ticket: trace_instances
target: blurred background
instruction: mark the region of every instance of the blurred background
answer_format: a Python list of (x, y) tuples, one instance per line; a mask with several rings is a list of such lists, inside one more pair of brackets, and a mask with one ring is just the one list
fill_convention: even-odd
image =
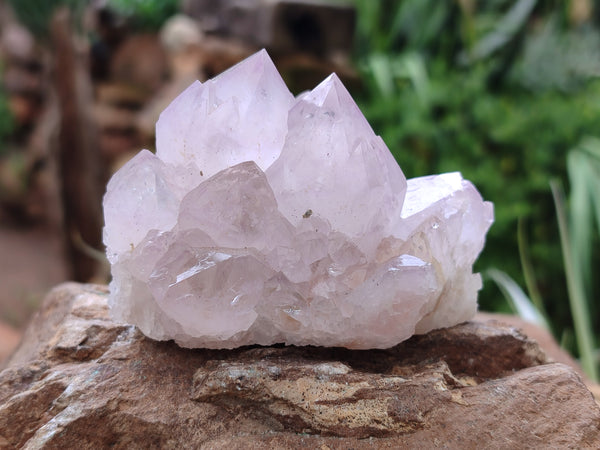
[(313, 87), (330, 73), (335, 71), (349, 88), (377, 134), (381, 135), (408, 177), (458, 170), (476, 185), (485, 199), (494, 202), (496, 219), (475, 269), (485, 276), (479, 304), (483, 310), (516, 313), (548, 329), (562, 346), (580, 359), (590, 379), (597, 379), (600, 316), (597, 298), (600, 280), (595, 271), (599, 267), (600, 163), (600, 4), (591, 0), (346, 0), (0, 0), (0, 344), (11, 347), (48, 289), (64, 280), (107, 283), (110, 271), (103, 257), (101, 199), (109, 176), (141, 148), (154, 149), (154, 125), (162, 108), (194, 80), (212, 77), (263, 47), (267, 49), (294, 94)]

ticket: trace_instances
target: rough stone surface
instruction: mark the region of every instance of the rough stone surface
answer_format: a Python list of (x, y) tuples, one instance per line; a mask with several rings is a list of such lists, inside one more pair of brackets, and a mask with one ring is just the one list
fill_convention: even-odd
[(503, 448), (598, 448), (600, 444), (600, 409), (575, 372), (567, 366), (549, 362), (536, 344), (512, 328), (488, 322), (470, 322), (412, 338), (391, 349), (370, 351), (312, 347), (245, 347), (233, 350), (183, 349), (171, 342), (157, 342), (143, 336), (135, 327), (116, 324), (109, 319), (106, 286), (66, 284), (53, 289), (30, 326), (21, 345), (0, 373), (0, 448), (224, 448), (231, 449), (266, 448)]
[(110, 308), (114, 319), (138, 326), (144, 334), (158, 340), (173, 339), (183, 347), (230, 348), (253, 344), (277, 344), (340, 346), (357, 349), (388, 348), (416, 334), (462, 322), (474, 316), (481, 279), (472, 269), (493, 219), (493, 207), (457, 172), (407, 180), (382, 139), (375, 134), (342, 82), (333, 74), (309, 92), (293, 97), (265, 51), (261, 51), (206, 83), (195, 82), (165, 109), (157, 123), (157, 152), (142, 151), (115, 174), (108, 184), (104, 200), (105, 220), (104, 239), (112, 269)]

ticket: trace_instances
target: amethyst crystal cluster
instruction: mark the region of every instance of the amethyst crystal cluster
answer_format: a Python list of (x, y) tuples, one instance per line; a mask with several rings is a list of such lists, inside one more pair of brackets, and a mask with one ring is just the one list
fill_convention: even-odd
[(293, 98), (265, 51), (261, 51), (207, 83), (195, 82), (163, 112), (157, 124), (157, 154), (143, 150), (112, 177), (104, 201), (106, 223), (104, 237), (112, 270), (110, 305), (114, 319), (137, 325), (147, 336), (160, 340), (173, 339), (183, 347), (231, 348), (244, 345), (278, 343), (356, 348), (388, 348), (416, 334), (466, 321), (476, 313), (480, 276), (471, 272), (473, 264), (483, 246), (486, 233), (493, 220), (492, 203), (484, 202), (475, 187), (456, 172), (407, 180), (383, 141), (375, 134), (339, 78), (332, 74), (313, 90)]

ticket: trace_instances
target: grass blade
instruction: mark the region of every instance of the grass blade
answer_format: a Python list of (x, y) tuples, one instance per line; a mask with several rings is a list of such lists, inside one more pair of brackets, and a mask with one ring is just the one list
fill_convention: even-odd
[(394, 95), (394, 82), (389, 57), (382, 54), (373, 54), (368, 61), (368, 67), (381, 94), (386, 97)]
[(523, 271), (525, 282), (531, 301), (535, 307), (545, 319), (547, 316), (541, 295), (537, 287), (534, 271), (529, 254), (529, 249), (524, 225), (524, 221), (521, 217), (518, 222), (518, 229), (517, 236), (520, 259)]
[(580, 273), (584, 288), (585, 299), (590, 298), (591, 284), (591, 272), (592, 250), (591, 246), (593, 221), (589, 192), (591, 176), (588, 156), (578, 148), (568, 153), (567, 162), (570, 188), (569, 223), (570, 227), (569, 232), (570, 241), (573, 248), (574, 263), (576, 272)]
[(518, 32), (525, 25), (535, 6), (538, 0), (518, 0), (511, 8), (501, 20), (497, 23), (496, 28), (475, 44), (470, 54), (462, 54), (459, 59), (465, 63), (471, 63), (487, 57), (507, 44)]
[(589, 199), (591, 200), (595, 213), (597, 230), (600, 230), (600, 139), (596, 138), (586, 138), (580, 148), (581, 152), (584, 153), (587, 158), (586, 163), (588, 174), (587, 178), (589, 193)]
[(486, 275), (495, 282), (509, 303), (520, 317), (524, 320), (542, 327), (549, 331), (549, 326), (544, 316), (536, 307), (514, 280), (504, 272), (493, 268), (486, 271)]
[(592, 329), (589, 319), (584, 287), (580, 272), (576, 271), (577, 265), (570, 240), (570, 236), (565, 207), (564, 191), (559, 181), (554, 180), (550, 182), (554, 201), (556, 207), (560, 238), (563, 255), (564, 267), (566, 275), (569, 300), (575, 328), (575, 334), (583, 370), (592, 381), (598, 382), (598, 373), (595, 360)]

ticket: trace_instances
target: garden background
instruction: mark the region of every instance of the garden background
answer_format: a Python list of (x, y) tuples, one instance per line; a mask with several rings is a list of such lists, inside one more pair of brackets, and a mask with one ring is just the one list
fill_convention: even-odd
[[(107, 178), (133, 152), (153, 145), (153, 124), (158, 112), (193, 78), (212, 76), (265, 45), (295, 93), (312, 86), (334, 69), (342, 77), (377, 134), (381, 135), (408, 177), (458, 170), (476, 185), (485, 199), (494, 202), (496, 219), (476, 267), (485, 277), (479, 301), (482, 310), (521, 313), (549, 328), (560, 343), (581, 360), (589, 376), (596, 379), (600, 335), (598, 249), (600, 207), (600, 5), (592, 0), (450, 0), (260, 1), (224, 1), (215, 9), (206, 1), (149, 0), (53, 1), (16, 0), (0, 2), (0, 69), (3, 81), (0, 102), (0, 265), (6, 280), (0, 300), (0, 321), (21, 330), (46, 289), (63, 279), (107, 282), (106, 264), (102, 262), (100, 198)], [(270, 7), (274, 18), (258, 31), (253, 21)], [(175, 14), (184, 12), (191, 22), (183, 20), (174, 32), (166, 26)]]

